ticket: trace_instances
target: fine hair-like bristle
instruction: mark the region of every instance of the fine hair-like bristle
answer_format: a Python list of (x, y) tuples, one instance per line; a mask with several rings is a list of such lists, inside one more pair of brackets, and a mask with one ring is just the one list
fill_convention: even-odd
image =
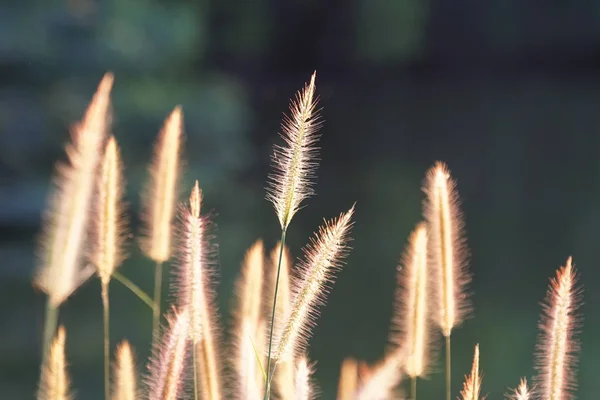
[(434, 290), (436, 302), (434, 320), (440, 328), (444, 336), (450, 336), (452, 329), (463, 321), (468, 314), (470, 310), (466, 287), (470, 280), (470, 276), (467, 269), (465, 240), (463, 232), (464, 228), (461, 213), (459, 209), (459, 200), (455, 182), (452, 178), (446, 164), (438, 162), (427, 172), (423, 190), (426, 194), (426, 199), (424, 203), (424, 215), (428, 225), (430, 263), (434, 277)]
[(69, 297), (77, 287), (93, 274), (95, 268), (82, 266), (89, 229), (89, 216), (92, 210), (91, 202), (97, 168), (110, 122), (110, 94), (113, 83), (113, 74), (107, 73), (103, 78), (81, 122), (73, 126), (71, 133), (72, 142), (65, 147), (69, 162), (57, 165), (57, 173), (55, 179), (55, 187), (51, 196), (44, 224), (42, 244), (43, 249), (42, 264), (37, 270), (34, 279), (34, 284), (48, 294), (51, 305), (57, 307)]
[(137, 377), (133, 352), (131, 347), (128, 341), (124, 341), (117, 347), (116, 356), (116, 362), (114, 365), (114, 378), (112, 400), (138, 400)]
[(465, 376), (465, 381), (463, 385), (463, 389), (461, 393), (462, 400), (479, 400), (481, 388), (482, 378), (479, 367), (479, 345), (476, 345), (475, 348), (474, 355), (471, 372), (469, 376)]
[[(281, 267), (279, 277), (279, 283), (276, 308), (275, 313), (275, 333), (285, 322), (290, 312), (291, 303), (290, 294), (290, 278), (291, 258), (289, 250), (285, 245), (282, 254)], [(292, 399), (294, 394), (294, 365), (293, 360), (279, 362), (273, 376), (275, 392), (280, 399)], [(267, 282), (268, 287), (265, 291), (264, 304), (265, 320), (270, 320), (272, 309), (272, 301), (274, 297), (279, 257), (281, 242), (278, 242), (271, 251), (270, 258), (270, 267)]]
[(582, 289), (577, 287), (578, 275), (572, 264), (572, 258), (568, 257), (565, 267), (560, 268), (550, 282), (543, 308), (540, 324), (540, 334), (537, 347), (536, 358), (536, 367), (538, 374), (535, 378), (537, 391), (544, 400), (573, 400), (576, 387), (576, 379), (575, 375), (580, 347), (578, 337), (581, 321), (578, 311), (581, 301)]
[(408, 245), (398, 270), (398, 277), (399, 289), (396, 295), (396, 310), (393, 320), (390, 341), (404, 352), (405, 360), (403, 364), (406, 374), (412, 378), (425, 376), (430, 342), (429, 315), (430, 310), (429, 301), (428, 283), (429, 277), (427, 251), (427, 228), (424, 223), (420, 223), (411, 234)]
[(317, 152), (318, 131), (321, 125), (316, 108), (317, 100), (315, 96), (316, 71), (311, 77), (310, 81), (302, 91), (298, 92), (295, 99), (290, 102), (290, 116), (283, 117), (281, 137), (285, 142), (283, 146), (275, 145), (272, 160), (274, 171), (268, 178), (267, 199), (273, 203), (282, 229), (285, 230), (303, 201), (314, 194), (312, 186), (316, 169), (318, 165)]
[(37, 395), (37, 400), (69, 400), (73, 397), (70, 393), (70, 384), (68, 374), (66, 369), (65, 350), (66, 333), (64, 327), (61, 326), (58, 330), (56, 337), (52, 343), (49, 351), (49, 355), (46, 359), (42, 369), (41, 381)]
[(314, 399), (314, 392), (313, 385), (311, 382), (311, 377), (313, 372), (311, 367), (308, 362), (306, 355), (299, 358), (296, 364), (295, 375), (295, 383), (294, 400), (310, 400)]
[(189, 333), (189, 314), (187, 308), (180, 311), (174, 310), (172, 314), (167, 318), (168, 322), (168, 328), (166, 329), (160, 342), (156, 344), (153, 353), (149, 366), (150, 375), (148, 379), (148, 400), (175, 400), (179, 399), (182, 391), (184, 366), (186, 362)]
[(386, 356), (384, 360), (372, 368), (366, 379), (361, 384), (356, 395), (353, 399), (358, 400), (385, 400), (399, 397), (394, 395), (395, 390), (402, 380), (402, 370), (403, 358), (399, 352), (395, 352)]
[(106, 146), (97, 181), (97, 186), (95, 210), (95, 219), (93, 239), (93, 249), (91, 255), (91, 260), (96, 267), (103, 285), (107, 285), (111, 278), (113, 271), (119, 266), (123, 259), (123, 243), (126, 236), (122, 201), (123, 191), (122, 169), (120, 159), (118, 146), (115, 139), (111, 135)]
[(144, 236), (141, 242), (142, 249), (151, 259), (157, 262), (165, 262), (170, 258), (171, 250), (172, 223), (174, 218), (180, 168), (180, 150), (183, 138), (183, 116), (182, 109), (178, 105), (167, 118), (161, 130), (154, 152), (154, 158), (150, 168), (150, 180), (146, 192), (142, 197), (143, 209), (142, 220), (144, 224)]
[(202, 394), (202, 398), (207, 400), (220, 399), (220, 364), (218, 354), (218, 329), (216, 319), (216, 307), (212, 285), (214, 273), (214, 251), (209, 233), (210, 227), (210, 219), (206, 216), (201, 215), (201, 206), (202, 196), (197, 180), (190, 194), (189, 206), (181, 206), (181, 237), (176, 285), (177, 297), (180, 307), (187, 309), (190, 315), (190, 329), (189, 334), (193, 343), (194, 359), (197, 364), (197, 375), (199, 379), (199, 389)]
[(318, 233), (304, 249), (305, 259), (299, 263), (300, 276), (293, 280), (292, 299), (292, 304), (288, 318), (278, 331), (275, 337), (275, 354), (274, 359), (276, 363), (288, 359), (293, 358), (296, 353), (304, 350), (318, 315), (318, 306), (325, 303), (325, 298), (328, 291), (328, 286), (334, 281), (334, 274), (341, 266), (342, 261), (348, 251), (348, 235), (352, 224), (351, 220), (354, 212), (354, 205), (350, 210), (331, 221), (320, 227)]
[[(265, 336), (263, 330), (265, 326), (262, 306), (264, 277), (264, 248), (262, 240), (257, 240), (247, 251), (243, 262), (241, 274), (236, 286), (236, 306), (234, 312), (234, 332), (233, 337), (236, 354), (233, 360), (233, 366), (238, 375), (240, 386), (237, 393), (239, 400), (257, 396), (262, 399), (263, 382), (262, 375), (258, 367), (256, 356), (264, 353)], [(266, 359), (260, 359), (263, 364)]]
[(528, 387), (527, 381), (526, 378), (522, 378), (518, 387), (511, 392), (507, 397), (508, 400), (531, 400), (532, 398), (532, 393)]
[(340, 376), (338, 385), (338, 389), (337, 400), (353, 400), (358, 386), (358, 365), (357, 361), (353, 358), (347, 358), (343, 360), (340, 370)]

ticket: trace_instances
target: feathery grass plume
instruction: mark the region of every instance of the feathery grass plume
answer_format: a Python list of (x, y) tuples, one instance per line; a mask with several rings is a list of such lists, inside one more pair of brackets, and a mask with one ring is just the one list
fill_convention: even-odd
[(510, 400), (529, 400), (532, 398), (532, 394), (528, 387), (526, 378), (522, 378), (519, 385), (517, 389), (513, 390), (511, 394), (506, 397)]
[(276, 211), (282, 229), (284, 232), (303, 201), (315, 193), (312, 188), (315, 171), (318, 165), (317, 154), (318, 148), (316, 144), (319, 138), (318, 131), (321, 126), (320, 118), (316, 109), (318, 100), (315, 96), (316, 71), (311, 77), (310, 83), (297, 93), (296, 98), (290, 102), (290, 116), (285, 115), (282, 124), (281, 136), (285, 143), (283, 146), (275, 145), (272, 160), (274, 171), (268, 178), (267, 199), (272, 202)]
[(352, 224), (351, 220), (354, 212), (354, 204), (350, 210), (320, 227), (318, 233), (305, 248), (305, 260), (300, 263), (300, 277), (293, 282), (291, 310), (286, 322), (279, 328), (276, 336), (274, 361), (276, 366), (279, 361), (292, 358), (296, 353), (305, 349), (318, 313), (317, 307), (325, 302), (325, 297), (328, 291), (328, 286), (333, 282), (335, 270), (340, 269), (342, 261), (348, 251), (348, 235)]
[(434, 283), (434, 291), (436, 299), (435, 308), (438, 312), (432, 317), (440, 328), (445, 339), (446, 347), (446, 400), (451, 400), (451, 333), (453, 328), (462, 322), (470, 310), (466, 289), (470, 276), (467, 270), (465, 239), (463, 233), (464, 228), (459, 207), (459, 200), (455, 182), (451, 177), (447, 166), (441, 162), (436, 162), (434, 166), (427, 172), (423, 190), (427, 196), (424, 202), (424, 216), (428, 223), (429, 257)]
[(470, 276), (467, 270), (465, 238), (463, 232), (464, 228), (462, 220), (462, 215), (459, 209), (459, 199), (455, 184), (446, 165), (438, 161), (427, 173), (424, 188), (427, 197), (424, 203), (424, 216), (428, 223), (428, 232), (430, 260), (435, 278), (437, 303), (436, 308), (438, 312), (434, 318), (441, 329), (444, 336), (450, 336), (452, 329), (464, 319), (470, 310), (466, 290), (466, 286), (470, 280)]
[(69, 389), (70, 384), (68, 374), (66, 369), (65, 352), (65, 344), (66, 336), (64, 327), (61, 326), (58, 330), (57, 334), (50, 347), (48, 356), (44, 362), (39, 389), (37, 395), (37, 400), (68, 400), (73, 399)]
[(155, 343), (153, 350), (153, 355), (150, 361), (149, 368), (150, 375), (148, 379), (148, 400), (177, 400), (180, 398), (183, 384), (183, 374), (186, 361), (188, 339), (189, 333), (189, 313), (187, 309), (183, 309), (180, 311), (174, 310), (171, 315), (167, 318), (168, 326), (164, 333), (160, 343)]
[[(282, 254), (281, 266), (279, 276), (278, 299), (275, 312), (275, 331), (286, 320), (289, 313), (291, 304), (290, 297), (290, 280), (291, 256), (288, 248), (285, 245)], [(294, 392), (294, 363), (291, 361), (281, 361), (274, 374), (274, 389), (279, 399), (292, 399)], [(281, 243), (279, 241), (270, 253), (270, 266), (269, 275), (267, 281), (268, 287), (265, 291), (264, 304), (271, 306), (271, 302), (274, 297), (277, 274), (277, 270)], [(269, 308), (265, 307), (265, 318), (268, 319), (273, 311)]]
[(430, 311), (429, 303), (428, 282), (429, 278), (427, 252), (427, 228), (424, 223), (420, 223), (411, 234), (408, 245), (398, 270), (399, 289), (396, 295), (396, 312), (392, 322), (393, 324), (391, 340), (397, 347), (402, 349), (406, 358), (403, 364), (406, 374), (413, 379), (424, 376), (426, 371), (430, 338), (430, 332), (428, 319)]
[(264, 271), (264, 248), (262, 240), (257, 240), (247, 251), (244, 260), (240, 277), (236, 285), (236, 305), (234, 313), (235, 324), (233, 337), (236, 354), (233, 361), (235, 369), (239, 375), (238, 380), (241, 385), (238, 391), (239, 398), (244, 399), (252, 393), (261, 393), (258, 399), (262, 398), (263, 377), (257, 362), (255, 349), (259, 355), (264, 353), (264, 322), (262, 301), (263, 297)]
[(480, 400), (480, 394), (482, 379), (479, 368), (479, 345), (476, 345), (475, 347), (473, 363), (471, 372), (469, 376), (465, 376), (465, 381), (463, 385), (463, 389), (461, 392), (462, 400)]
[(175, 213), (175, 204), (177, 196), (177, 186), (180, 169), (180, 150), (183, 137), (183, 117), (181, 107), (177, 106), (167, 118), (162, 128), (154, 150), (154, 159), (149, 169), (150, 177), (146, 193), (142, 197), (143, 210), (142, 219), (144, 227), (144, 235), (140, 243), (142, 249), (150, 258), (156, 262), (155, 271), (154, 305), (153, 316), (153, 341), (156, 337), (159, 325), (162, 290), (163, 263), (170, 259), (171, 251), (172, 223)]
[(402, 380), (402, 365), (404, 360), (400, 352), (395, 352), (386, 356), (384, 360), (374, 367), (369, 373), (367, 378), (362, 382), (356, 395), (355, 400), (387, 400), (394, 397), (395, 390)]
[(293, 400), (310, 400), (314, 399), (314, 392), (311, 381), (311, 377), (313, 372), (311, 366), (310, 366), (306, 357), (302, 355), (299, 359), (296, 364), (295, 379), (295, 390)]
[(175, 206), (177, 194), (177, 186), (180, 169), (180, 149), (183, 136), (183, 114), (180, 106), (177, 106), (167, 118), (160, 132), (154, 151), (154, 158), (150, 168), (150, 181), (146, 192), (142, 198), (144, 209), (142, 219), (145, 225), (145, 235), (141, 242), (142, 248), (149, 258), (157, 262), (165, 262), (170, 258), (171, 250), (172, 223), (175, 213)]
[(347, 358), (343, 360), (341, 367), (340, 376), (338, 386), (337, 400), (353, 400), (358, 386), (358, 364), (356, 360), (352, 358)]
[(197, 180), (190, 194), (189, 207), (181, 207), (181, 248), (179, 255), (177, 286), (179, 305), (189, 310), (190, 318), (190, 337), (193, 343), (193, 355), (196, 389), (204, 400), (220, 399), (220, 364), (218, 354), (218, 329), (216, 325), (216, 305), (214, 301), (214, 294), (211, 285), (214, 272), (212, 266), (214, 251), (210, 243), (210, 238), (208, 234), (210, 223), (208, 217), (201, 215), (202, 194)]
[(580, 346), (577, 337), (581, 322), (581, 318), (578, 312), (581, 302), (582, 291), (581, 287), (577, 287), (578, 275), (572, 264), (572, 258), (569, 256), (565, 266), (558, 270), (555, 278), (551, 279), (545, 300), (540, 325), (540, 334), (537, 349), (536, 360), (538, 375), (534, 378), (541, 397), (546, 400), (564, 400), (573, 399), (576, 386), (576, 378), (575, 374)]
[(128, 341), (124, 341), (117, 347), (116, 358), (116, 362), (114, 366), (114, 379), (112, 400), (138, 400), (137, 382), (137, 378), (133, 353), (130, 345)]
[(122, 199), (123, 195), (123, 187), (122, 170), (118, 146), (112, 135), (106, 145), (103, 159), (100, 168), (97, 183), (97, 188), (93, 248), (90, 259), (97, 269), (98, 274), (103, 285), (108, 285), (114, 270), (119, 266), (123, 259), (123, 243), (126, 236)]
[[(44, 224), (42, 245), (44, 250), (43, 263), (37, 270), (34, 279), (34, 284), (48, 294), (51, 307), (56, 308), (70, 296), (74, 290), (93, 274), (94, 268), (82, 268), (84, 251), (85, 250), (92, 196), (97, 168), (110, 121), (110, 94), (113, 83), (113, 74), (107, 73), (103, 78), (81, 122), (74, 125), (71, 134), (72, 142), (65, 147), (69, 162), (57, 165), (57, 174), (55, 178), (55, 189), (50, 198), (49, 207)], [(55, 333), (51, 332), (49, 340)]]
[(101, 282), (102, 288), (101, 292), (104, 312), (104, 353), (105, 375), (105, 398), (108, 399), (110, 390), (109, 385), (110, 380), (109, 363), (110, 354), (109, 335), (109, 301), (108, 286), (113, 272), (119, 265), (123, 259), (122, 250), (125, 234), (123, 218), (121, 168), (118, 147), (112, 135), (106, 145), (97, 180), (94, 233), (92, 242), (93, 248), (90, 258), (91, 262), (96, 266)]

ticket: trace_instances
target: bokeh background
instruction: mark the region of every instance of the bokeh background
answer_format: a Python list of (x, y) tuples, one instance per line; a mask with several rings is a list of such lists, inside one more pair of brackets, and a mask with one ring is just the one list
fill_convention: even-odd
[[(0, 7), (0, 399), (33, 399), (38, 377), (45, 297), (30, 285), (36, 263), (37, 239), (55, 162), (62, 159), (70, 125), (80, 118), (104, 71), (115, 72), (113, 131), (121, 145), (128, 184), (127, 198), (133, 233), (138, 233), (140, 199), (153, 142), (165, 116), (178, 104), (183, 105), (187, 135), (182, 200), (196, 178), (204, 189), (206, 210), (212, 210), (218, 229), (220, 281), (218, 291), (223, 323), (227, 327), (233, 286), (245, 249), (260, 236), (269, 248), (278, 240), (278, 223), (270, 204), (263, 197), (271, 150), (289, 99), (317, 69), (317, 86), (325, 119), (317, 194), (295, 218), (288, 238), (294, 257), (324, 217), (335, 216), (357, 202), (353, 250), (328, 300), (308, 352), (317, 363), (316, 377), (325, 399), (334, 399), (340, 361), (348, 355), (372, 362), (384, 355), (395, 287), (395, 270), (410, 231), (420, 219), (421, 183), (425, 171), (437, 160), (446, 160), (459, 184), (469, 241), (474, 313), (454, 334), (454, 394), (470, 365), (473, 345), (480, 342), (485, 392), (497, 400), (523, 376), (532, 376), (538, 317), (549, 277), (572, 253), (585, 287), (583, 346), (579, 376), (579, 399), (593, 399), (600, 391), (597, 369), (600, 361), (600, 296), (600, 271), (597, 267), (600, 220), (600, 1), (592, 0), (556, 1), (470, 0), (303, 0), (61, 0), (7, 0)], [(78, 398), (102, 399), (102, 333), (99, 282), (93, 278), (66, 303), (60, 315), (68, 330), (68, 357)], [(143, 372), (150, 338), (151, 316), (148, 308), (116, 281), (111, 286), (113, 344), (125, 336), (133, 342)], [(133, 239), (122, 272), (150, 293), (154, 265), (142, 256)], [(439, 358), (430, 379), (420, 387), (421, 399), (441, 398), (444, 366)]]

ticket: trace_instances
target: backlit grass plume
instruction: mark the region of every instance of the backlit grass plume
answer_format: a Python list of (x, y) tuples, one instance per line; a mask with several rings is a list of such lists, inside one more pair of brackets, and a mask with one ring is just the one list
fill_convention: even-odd
[(426, 195), (426, 199), (424, 203), (424, 215), (428, 225), (429, 246), (430, 260), (434, 282), (435, 304), (433, 308), (436, 312), (433, 317), (446, 339), (446, 399), (451, 400), (451, 344), (450, 337), (453, 328), (465, 318), (470, 308), (468, 301), (466, 287), (470, 280), (470, 276), (467, 270), (465, 240), (463, 233), (463, 225), (456, 186), (445, 163), (437, 162), (427, 173), (423, 189)]
[(116, 362), (114, 366), (114, 375), (112, 400), (138, 400), (137, 378), (134, 357), (131, 347), (128, 341), (124, 341), (117, 347), (116, 358)]
[(197, 180), (189, 197), (189, 206), (181, 207), (181, 238), (179, 259), (177, 289), (177, 297), (180, 307), (188, 310), (190, 322), (189, 335), (192, 341), (195, 390), (196, 396), (204, 400), (210, 400), (221, 399), (220, 378), (220, 363), (218, 353), (218, 327), (216, 323), (216, 307), (212, 285), (214, 272), (212, 262), (212, 250), (208, 234), (210, 222), (208, 218), (201, 215), (202, 195)]
[[(410, 236), (408, 245), (398, 271), (399, 288), (396, 295), (396, 312), (393, 320), (391, 340), (395, 345), (403, 351), (405, 359), (403, 365), (404, 371), (413, 381), (417, 378), (425, 375), (427, 365), (430, 340), (429, 317), (430, 313), (428, 283), (429, 278), (427, 252), (427, 226), (421, 222), (415, 229)], [(416, 393), (412, 393), (411, 398), (415, 399)], [(416, 382), (413, 382), (413, 392), (415, 389)]]
[(576, 380), (575, 373), (578, 359), (579, 343), (577, 336), (581, 323), (578, 309), (581, 303), (582, 290), (577, 285), (578, 276), (573, 266), (571, 257), (569, 257), (565, 266), (560, 268), (556, 273), (556, 277), (551, 279), (543, 308), (540, 326), (541, 331), (537, 348), (536, 361), (538, 373), (535, 380), (538, 394), (545, 400), (566, 400), (573, 399), (576, 386)]
[(181, 107), (176, 107), (165, 121), (158, 138), (154, 151), (154, 158), (150, 168), (150, 179), (146, 192), (142, 197), (143, 208), (142, 219), (144, 223), (144, 236), (141, 242), (142, 248), (149, 258), (156, 262), (155, 273), (155, 284), (154, 299), (155, 307), (153, 315), (153, 336), (155, 336), (158, 328), (160, 313), (162, 285), (162, 264), (170, 258), (171, 252), (172, 224), (175, 213), (175, 205), (177, 197), (177, 187), (180, 171), (180, 150), (183, 138), (183, 117)]
[(274, 360), (278, 361), (292, 358), (299, 352), (304, 350), (308, 341), (318, 313), (317, 307), (325, 302), (325, 297), (334, 278), (334, 272), (339, 269), (348, 249), (347, 243), (349, 231), (352, 224), (351, 220), (354, 212), (354, 205), (350, 210), (331, 221), (327, 222), (320, 228), (318, 233), (305, 248), (305, 258), (299, 265), (300, 274), (299, 278), (293, 281), (292, 298), (292, 303), (289, 315), (286, 322), (282, 324), (276, 335)]
[(377, 365), (370, 369), (368, 376), (361, 383), (356, 395), (355, 400), (386, 400), (399, 397), (395, 390), (402, 380), (402, 370), (403, 358), (400, 352), (395, 352), (386, 356), (383, 361), (379, 362)]
[(50, 347), (48, 356), (45, 361), (42, 367), (42, 372), (40, 384), (37, 396), (37, 400), (68, 400), (72, 399), (69, 388), (70, 384), (68, 374), (66, 369), (65, 352), (65, 342), (66, 338), (65, 329), (60, 327), (57, 334)]
[(311, 366), (310, 366), (306, 357), (302, 355), (298, 360), (296, 364), (295, 377), (295, 384), (294, 397), (288, 399), (293, 400), (310, 400), (314, 399), (314, 390), (313, 385), (311, 381), (311, 377), (313, 372)]
[(312, 188), (315, 171), (317, 167), (317, 147), (316, 143), (319, 137), (317, 133), (321, 125), (316, 109), (317, 103), (315, 96), (315, 83), (316, 73), (313, 73), (310, 81), (290, 104), (290, 115), (283, 118), (281, 136), (285, 142), (283, 146), (275, 146), (272, 161), (274, 173), (269, 176), (268, 192), (267, 197), (274, 205), (282, 230), (286, 230), (294, 215), (298, 210), (302, 202), (313, 194)]
[(481, 389), (482, 377), (479, 368), (479, 345), (476, 345), (475, 348), (473, 361), (470, 375), (466, 376), (462, 391), (461, 392), (461, 400), (480, 400), (480, 393)]
[(122, 177), (119, 151), (115, 139), (111, 136), (106, 145), (97, 180), (97, 187), (95, 199), (95, 216), (94, 233), (92, 242), (93, 248), (90, 259), (96, 267), (101, 283), (101, 292), (104, 314), (104, 346), (105, 398), (108, 400), (110, 391), (109, 362), (110, 355), (109, 334), (109, 282), (114, 271), (120, 264), (123, 258), (122, 248), (125, 235), (122, 200)]
[[(236, 393), (240, 399), (246, 399), (247, 392), (260, 393), (257, 399), (261, 400), (263, 394), (264, 378), (258, 365), (256, 355), (266, 353), (264, 328), (266, 319), (263, 313), (263, 290), (265, 270), (264, 249), (262, 240), (257, 240), (246, 253), (242, 266), (241, 275), (236, 286), (236, 306), (234, 312), (234, 321), (233, 344), (236, 351), (233, 364), (238, 374), (240, 385)], [(260, 361), (264, 365), (266, 358), (262, 357)]]
[(357, 389), (358, 383), (358, 363), (355, 359), (351, 358), (347, 358), (343, 360), (340, 370), (340, 376), (338, 385), (338, 389), (337, 400), (353, 400)]
[(532, 394), (528, 387), (526, 378), (522, 378), (518, 387), (514, 390), (512, 392), (507, 398), (510, 400), (532, 400)]
[(148, 400), (177, 400), (181, 398), (184, 381), (183, 377), (187, 354), (187, 345), (189, 341), (189, 315), (188, 310), (184, 309), (180, 311), (174, 310), (171, 316), (167, 318), (168, 326), (163, 335), (162, 339), (154, 344), (153, 355), (149, 365), (148, 392)]

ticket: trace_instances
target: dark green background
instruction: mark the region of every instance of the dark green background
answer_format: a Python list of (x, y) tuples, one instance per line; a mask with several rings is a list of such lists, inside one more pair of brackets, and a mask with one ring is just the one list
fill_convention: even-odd
[[(458, 182), (466, 220), (473, 282), (474, 317), (454, 332), (454, 391), (457, 396), (462, 376), (469, 371), (473, 345), (480, 342), (485, 394), (496, 400), (523, 375), (531, 377), (539, 314), (549, 276), (572, 254), (585, 288), (579, 399), (593, 399), (600, 390), (597, 374), (600, 348), (594, 338), (600, 335), (597, 256), (600, 228), (600, 2), (595, 0), (560, 1), (376, 0), (333, 1), (267, 0), (242, 1), (74, 0), (6, 0), (0, 7), (0, 399), (31, 399), (36, 389), (45, 297), (30, 286), (36, 260), (36, 242), (54, 163), (62, 158), (70, 124), (79, 119), (104, 71), (115, 72), (113, 132), (121, 145), (126, 169), (129, 209), (134, 232), (138, 231), (139, 202), (154, 139), (164, 117), (178, 104), (183, 104), (187, 129), (186, 167), (181, 199), (198, 178), (205, 192), (205, 210), (214, 210), (220, 253), (219, 305), (226, 325), (232, 288), (245, 249), (260, 236), (270, 248), (278, 238), (278, 223), (264, 190), (272, 145), (289, 99), (317, 69), (317, 86), (325, 119), (317, 193), (293, 221), (288, 239), (295, 257), (324, 217), (333, 217), (358, 201), (351, 253), (323, 311), (308, 353), (317, 362), (316, 378), (326, 399), (333, 399), (340, 361), (347, 355), (373, 362), (384, 354), (395, 286), (395, 269), (410, 231), (420, 219), (421, 178), (435, 160), (446, 160)], [(60, 316), (68, 331), (68, 354), (74, 386), (80, 399), (102, 398), (102, 337), (99, 283), (93, 278), (67, 302)], [(150, 311), (116, 281), (111, 287), (113, 344), (125, 336), (133, 342), (143, 372), (150, 336)], [(133, 239), (122, 272), (150, 292), (154, 265), (140, 255)], [(420, 386), (421, 399), (441, 398), (444, 364), (437, 358), (431, 379)]]

